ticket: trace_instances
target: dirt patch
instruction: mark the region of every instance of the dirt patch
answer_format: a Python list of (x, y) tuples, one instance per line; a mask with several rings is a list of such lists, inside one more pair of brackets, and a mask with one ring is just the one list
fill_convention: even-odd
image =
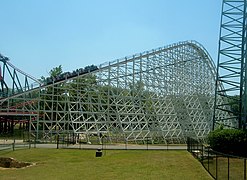
[(4, 157), (0, 157), (0, 167), (3, 168), (22, 168), (27, 167), (33, 165), (32, 163), (24, 162), (20, 162), (14, 159), (15, 158)]

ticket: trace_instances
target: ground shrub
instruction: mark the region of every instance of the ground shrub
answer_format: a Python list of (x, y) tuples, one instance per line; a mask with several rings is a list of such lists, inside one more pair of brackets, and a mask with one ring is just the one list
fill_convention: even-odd
[(208, 136), (208, 142), (211, 147), (213, 150), (228, 154), (240, 156), (247, 157), (247, 132), (242, 130), (232, 129), (217, 129), (217, 130), (210, 132)]

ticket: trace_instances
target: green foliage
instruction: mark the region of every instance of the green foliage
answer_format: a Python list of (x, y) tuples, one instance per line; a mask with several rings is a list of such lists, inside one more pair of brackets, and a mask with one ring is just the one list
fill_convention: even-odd
[(231, 110), (232, 111), (234, 115), (238, 116), (240, 112), (239, 113), (240, 108), (239, 110), (239, 105), (240, 99), (238, 95), (234, 95), (236, 96), (231, 96), (233, 97), (229, 98), (229, 103)]
[(224, 129), (220, 128), (216, 130), (209, 133), (208, 137), (208, 141), (210, 145), (213, 150), (228, 154), (247, 157), (247, 132), (242, 130), (232, 129)]
[(57, 67), (56, 67), (49, 71), (50, 78), (51, 77), (55, 77), (62, 74), (63, 73), (62, 66), (60, 65)]
[(46, 77), (44, 76), (40, 76), (42, 77), (38, 80), (41, 82), (45, 83), (46, 81)]

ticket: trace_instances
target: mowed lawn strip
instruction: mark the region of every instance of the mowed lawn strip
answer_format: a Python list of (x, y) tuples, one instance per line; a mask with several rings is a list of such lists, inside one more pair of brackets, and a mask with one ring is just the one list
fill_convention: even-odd
[(43, 179), (41, 180), (50, 179), (86, 179), (91, 180), (104, 179), (108, 180), (115, 179), (133, 180), (158, 179), (186, 179), (190, 180), (192, 179), (203, 180), (212, 179), (198, 161), (194, 158), (186, 151), (179, 151), (171, 150), (173, 151), (157, 150), (153, 151), (139, 150), (107, 150), (105, 155), (102, 157), (95, 157), (95, 150), (83, 150), (61, 149), (27, 149), (25, 150), (10, 151), (8, 152), (4, 151), (0, 152), (0, 157), (12, 157), (20, 161), (36, 163), (36, 165), (22, 169), (0, 169), (0, 179), (8, 180), (9, 179), (21, 179), (25, 180), (32, 179)]

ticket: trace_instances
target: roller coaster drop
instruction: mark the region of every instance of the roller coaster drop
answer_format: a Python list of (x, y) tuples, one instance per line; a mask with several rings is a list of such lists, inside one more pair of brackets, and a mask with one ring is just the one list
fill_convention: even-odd
[[(16, 85), (7, 96), (2, 96), (0, 100), (0, 112), (1, 116), (0, 123), (17, 123), (23, 121), (28, 123), (29, 131), (34, 139), (55, 141), (57, 135), (66, 136), (72, 135), (84, 139), (86, 143), (96, 139), (100, 142), (103, 134), (109, 142), (129, 141), (138, 142), (144, 141), (148, 138), (151, 142), (168, 143), (185, 143), (186, 137), (191, 136), (198, 139), (204, 139), (213, 126), (213, 109), (214, 102), (216, 69), (210, 57), (204, 48), (196, 42), (191, 42), (187, 41), (156, 49), (100, 65), (82, 73), (70, 73), (48, 83), (44, 84), (34, 81), (39, 86), (26, 86), (35, 79), (21, 72), (21, 74), (28, 83), (23, 81), (27, 88), (20, 88), (17, 83), (11, 82)], [(228, 113), (216, 111), (216, 116), (227, 119)], [(224, 121), (230, 125), (235, 125), (230, 121)], [(9, 77), (13, 77), (18, 73), (13, 73)], [(8, 84), (2, 77), (3, 83)], [(13, 82), (18, 78), (11, 78)], [(7, 90), (2, 88), (1, 92)], [(6, 61), (1, 61), (7, 65)], [(15, 67), (13, 72), (16, 72)]]

